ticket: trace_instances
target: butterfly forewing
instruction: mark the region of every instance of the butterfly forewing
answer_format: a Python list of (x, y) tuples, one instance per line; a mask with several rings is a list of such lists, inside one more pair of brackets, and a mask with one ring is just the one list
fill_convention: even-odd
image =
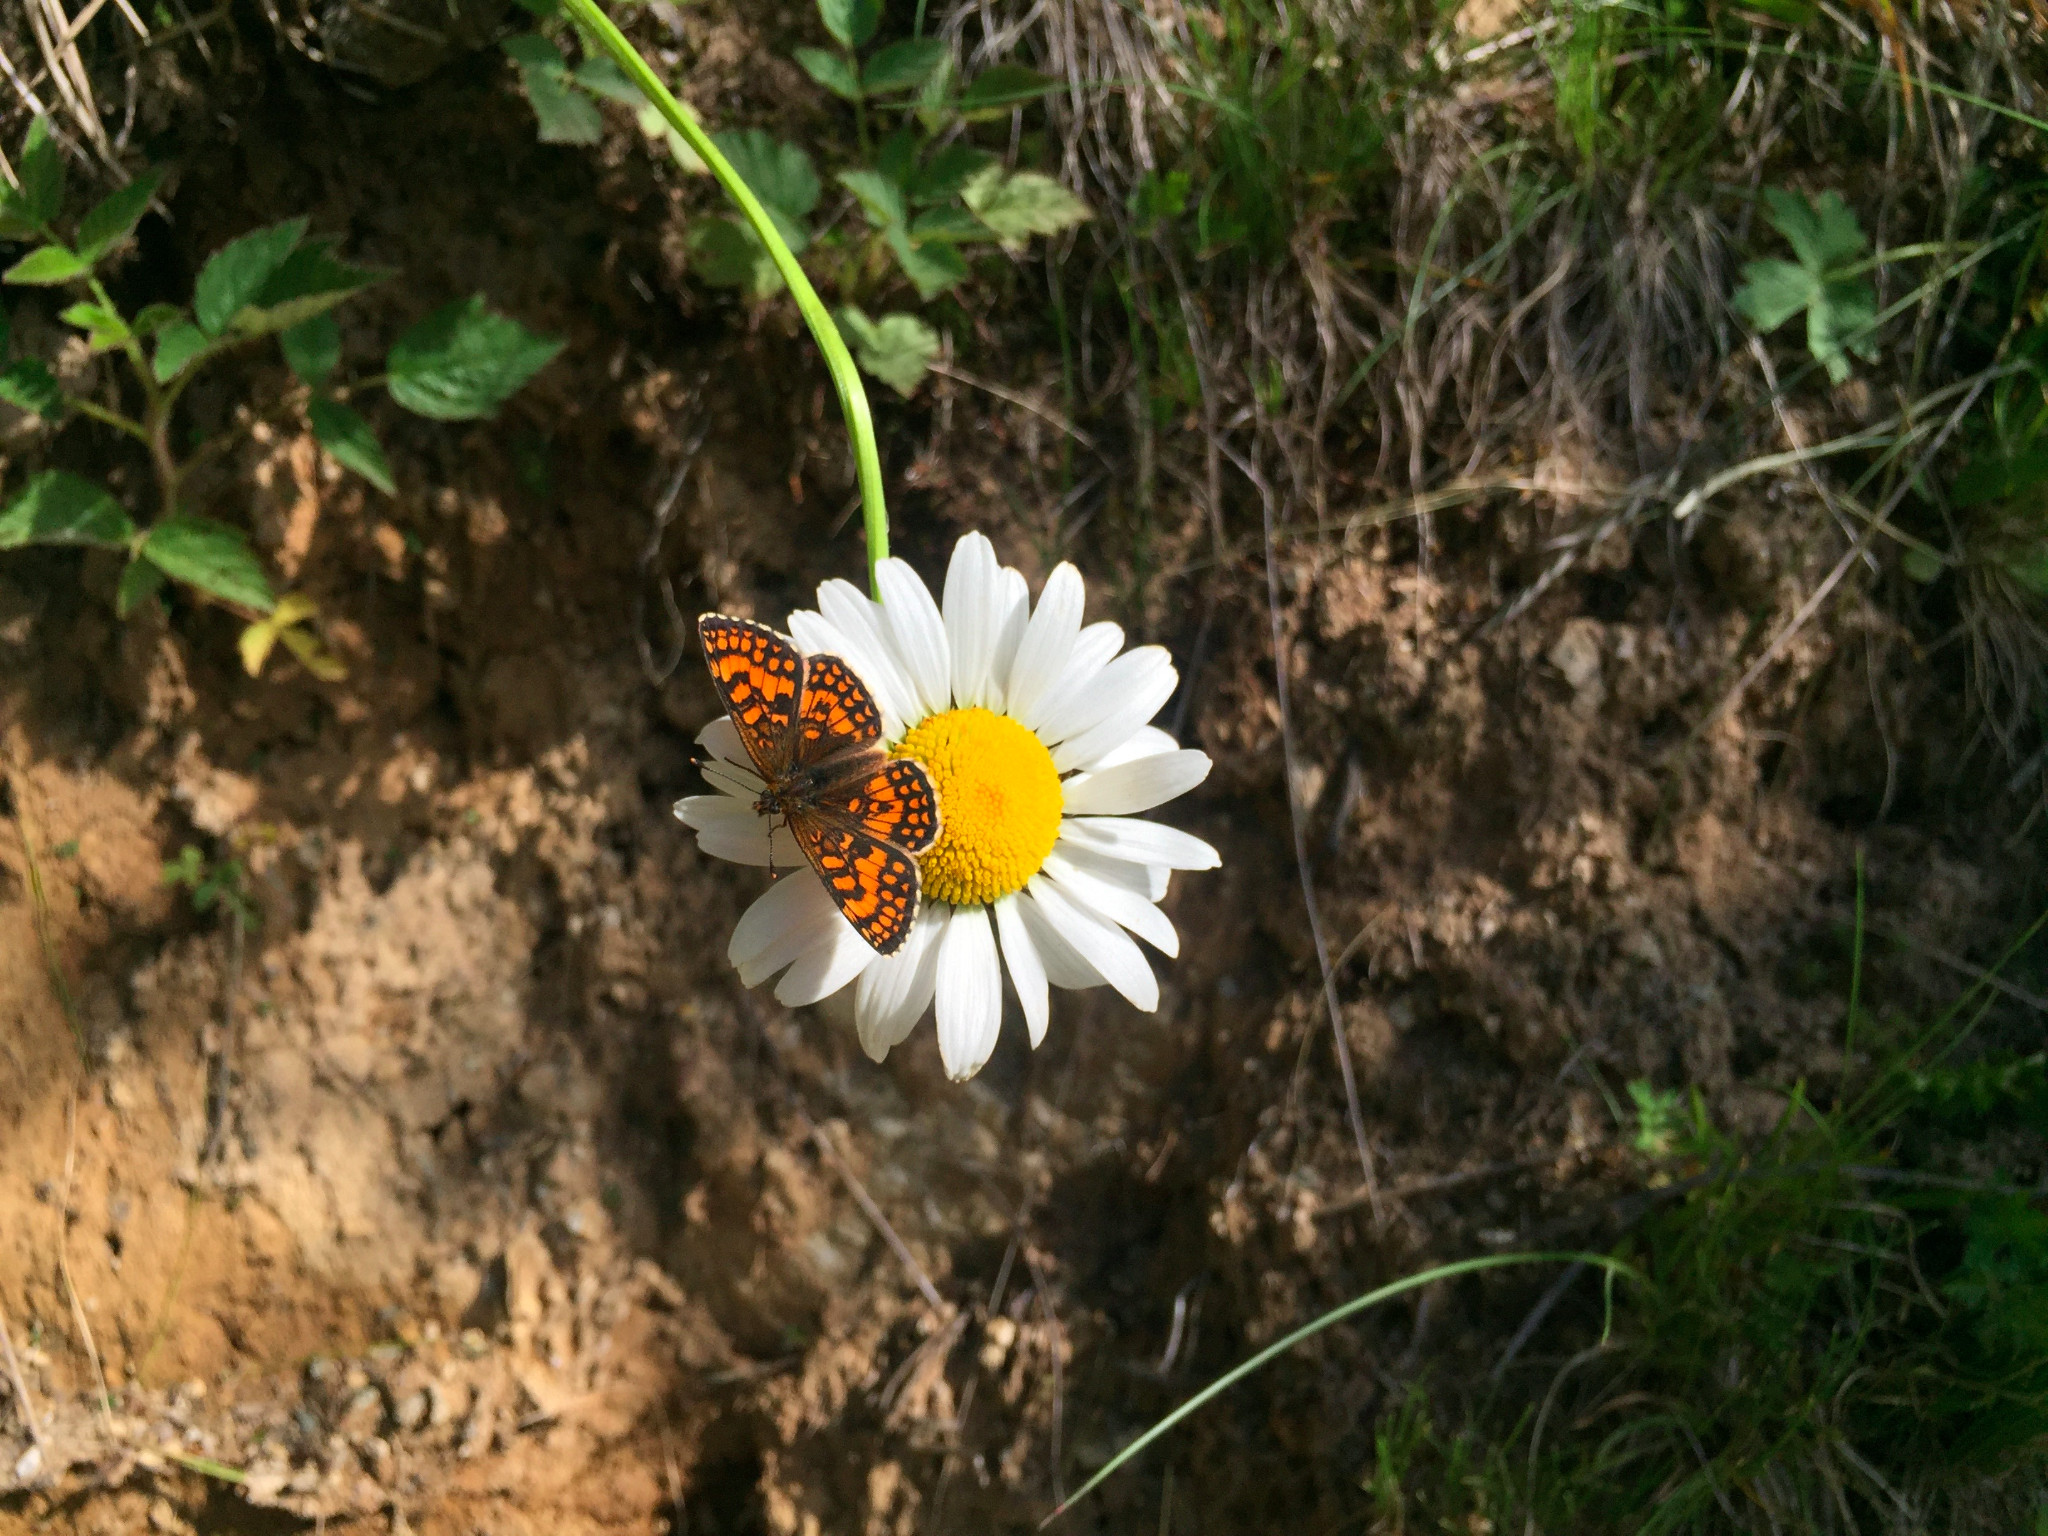
[(788, 775), (796, 760), (799, 739), (796, 728), (806, 664), (792, 641), (767, 626), (723, 615), (705, 614), (699, 619), (700, 641), (716, 690), (758, 771), (771, 785)]
[(823, 653), (807, 658), (799, 717), (802, 740), (799, 750), (805, 761), (815, 761), (833, 753), (876, 746), (882, 734), (881, 715), (867, 687), (840, 657)]

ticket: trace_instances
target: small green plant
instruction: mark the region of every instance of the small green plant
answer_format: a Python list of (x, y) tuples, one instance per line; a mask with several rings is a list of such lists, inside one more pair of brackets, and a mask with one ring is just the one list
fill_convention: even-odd
[[(837, 293), (837, 319), (862, 369), (904, 395), (912, 393), (940, 348), (939, 334), (926, 318), (907, 309), (867, 313), (906, 287), (923, 304), (967, 282), (977, 246), (1020, 250), (1035, 236), (1055, 234), (1088, 218), (1087, 205), (1048, 174), (1006, 168), (997, 154), (972, 142), (973, 129), (1037, 100), (1056, 82), (1021, 65), (999, 64), (961, 81), (944, 42), (918, 35), (877, 44), (883, 15), (880, 0), (818, 0), (818, 14), (832, 47), (800, 47), (793, 57), (812, 79), (852, 107), (853, 153), (837, 156), (828, 173), (847, 202), (827, 207), (827, 184), (811, 151), (758, 129), (718, 131), (711, 140), (762, 204), (782, 242)], [(592, 51), (573, 67), (546, 21), (540, 30), (511, 38), (503, 46), (517, 67), (545, 140), (588, 143), (600, 136), (599, 97), (640, 104), (639, 93), (610, 60)], [(714, 215), (701, 220), (689, 236), (693, 271), (704, 283), (762, 299), (781, 291), (785, 283), (763, 240), (745, 217)], [(704, 172), (706, 163), (660, 117), (642, 108), (640, 124), (649, 135), (666, 132), (675, 157), (689, 171)]]
[(1684, 1126), (1684, 1095), (1678, 1090), (1657, 1089), (1646, 1080), (1635, 1080), (1626, 1085), (1636, 1114), (1636, 1129), (1632, 1143), (1637, 1151), (1652, 1157), (1663, 1157), (1674, 1151)]
[(1763, 192), (1768, 219), (1793, 248), (1797, 260), (1767, 259), (1745, 264), (1745, 281), (1734, 297), (1734, 308), (1761, 333), (1769, 334), (1800, 313), (1807, 314), (1807, 349), (1836, 385), (1851, 377), (1850, 354), (1868, 361), (1876, 356), (1873, 331), (1878, 309), (1875, 290), (1864, 275), (1876, 262), (1858, 259), (1868, 245), (1863, 229), (1840, 195), (1829, 190), (1815, 202), (1797, 193), (1771, 187)]
[(161, 879), (163, 885), (184, 887), (189, 893), (194, 911), (203, 914), (219, 909), (246, 928), (256, 926), (261, 916), (248, 890), (246, 870), (240, 860), (230, 856), (210, 863), (197, 846), (186, 843), (177, 858), (164, 864)]
[(12, 354), (10, 328), (0, 315), (0, 399), (60, 427), (79, 417), (132, 439), (147, 452), (157, 500), (147, 516), (122, 503), (105, 484), (65, 469), (46, 469), (0, 503), (0, 550), (36, 545), (103, 547), (126, 554), (115, 605), (123, 617), (175, 580), (250, 620), (241, 651), (253, 676), (278, 640), (319, 677), (337, 677), (341, 669), (311, 628), (318, 611), (305, 597), (279, 599), (261, 562), (238, 527), (190, 509), (186, 478), (197, 462), (226, 444), (224, 435), (193, 443), (181, 436), (180, 399), (206, 366), (273, 336), (306, 391), (305, 413), (316, 438), (337, 461), (389, 495), (395, 488), (389, 462), (370, 423), (348, 403), (351, 396), (381, 384), (398, 406), (434, 420), (487, 418), (553, 356), (561, 345), (485, 309), (480, 296), (450, 304), (411, 327), (390, 347), (383, 374), (351, 381), (339, 377), (343, 348), (333, 309), (386, 274), (341, 261), (331, 238), (308, 237), (308, 220), (294, 219), (253, 231), (215, 252), (201, 268), (189, 304), (151, 303), (129, 313), (113, 299), (101, 274), (132, 237), (161, 184), (158, 172), (144, 173), (70, 223), (66, 218), (65, 163), (46, 119), (35, 120), (21, 153), (18, 185), (0, 192), (0, 240), (28, 241), (33, 247), (0, 275), (8, 286), (71, 291), (78, 297), (58, 317), (81, 333), (90, 353), (122, 359), (129, 387), (117, 376), (100, 392), (70, 392), (43, 358)]

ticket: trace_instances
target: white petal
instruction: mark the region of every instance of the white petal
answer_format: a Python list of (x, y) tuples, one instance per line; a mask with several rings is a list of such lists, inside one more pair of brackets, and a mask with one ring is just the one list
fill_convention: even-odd
[(1055, 683), (1036, 703), (1024, 723), (1050, 742), (1060, 738), (1046, 734), (1046, 722), (1059, 715), (1087, 688), (1096, 681), (1122, 648), (1124, 636), (1120, 626), (1106, 621), (1084, 626), (1079, 632), (1067, 661)]
[(750, 804), (724, 795), (688, 797), (674, 806), (677, 817), (698, 832), (698, 847), (711, 856), (741, 864), (785, 870), (800, 870), (805, 860), (792, 834), (779, 821), (756, 814)]
[(1001, 1016), (1002, 984), (996, 942), (985, 909), (971, 906), (957, 908), (938, 946), (934, 1009), (942, 1060), (949, 1078), (959, 1082), (973, 1076), (987, 1060), (997, 1041)]
[(1007, 712), (1009, 683), (1014, 661), (1030, 618), (1028, 587), (1021, 572), (1005, 566), (1000, 571), (996, 602), (999, 617), (994, 630), (996, 638), (992, 654), (988, 688), (988, 707), (998, 712)]
[(895, 643), (896, 651), (919, 694), (925, 714), (942, 713), (951, 703), (951, 659), (944, 621), (925, 584), (908, 563), (894, 558), (881, 562), (876, 574), (882, 597), (882, 621)]
[(728, 959), (739, 971), (744, 985), (755, 986), (815, 946), (831, 942), (836, 930), (850, 928), (817, 878), (806, 868), (778, 880), (742, 914), (728, 947)]
[(847, 986), (879, 959), (874, 950), (843, 920), (824, 942), (815, 945), (799, 956), (775, 988), (775, 998), (786, 1006), (795, 1007), (815, 1003)]
[(696, 736), (697, 743), (718, 758), (740, 768), (751, 770), (751, 760), (745, 749), (737, 728), (728, 715), (721, 715), (702, 728)]
[(1163, 899), (1169, 886), (1170, 874), (1168, 867), (1161, 865), (1145, 866), (1149, 899), (1156, 903)]
[(1015, 895), (1016, 910), (1037, 952), (1047, 980), (1051, 985), (1070, 990), (1083, 990), (1107, 984), (1104, 979), (1065, 939), (1043, 911), (1037, 898), (1028, 887)]
[[(923, 717), (918, 693), (895, 650), (893, 639), (883, 630), (879, 607), (849, 582), (837, 578), (821, 584), (818, 594), (821, 615), (845, 643), (839, 653), (866, 683), (886, 717), (892, 717), (906, 726)], [(792, 615), (792, 635), (799, 634)]]
[[(1104, 754), (1122, 745), (1155, 715), (1177, 687), (1177, 674), (1169, 662), (1155, 664), (1115, 678), (1119, 697), (1117, 707), (1096, 724), (1062, 741), (1053, 753), (1055, 766), (1061, 773), (1094, 767)], [(1101, 686), (1107, 691), (1118, 668), (1115, 663), (1105, 673)]]
[(1030, 1044), (1035, 1050), (1042, 1042), (1050, 1019), (1046, 970), (1024, 921), (1018, 895), (1013, 893), (998, 899), (992, 906), (1003, 957), (1023, 1012)]
[(1064, 808), (1068, 814), (1125, 815), (1147, 810), (1187, 792), (1205, 780), (1212, 766), (1207, 754), (1197, 750), (1183, 750), (1143, 757), (1063, 781)]
[(950, 922), (952, 908), (935, 903), (923, 908), (902, 947), (893, 956), (877, 959), (862, 972), (856, 990), (856, 1025), (864, 1051), (877, 1063), (886, 1057), (888, 1050), (905, 1039), (932, 1000), (936, 982), (937, 942)]
[(1141, 728), (1129, 741), (1100, 757), (1092, 767), (1096, 771), (1146, 757), (1179, 750), (1179, 743), (1171, 734), (1155, 726), (1148, 725)]
[(1158, 865), (1170, 869), (1200, 870), (1218, 867), (1221, 861), (1217, 851), (1203, 840), (1174, 828), (1132, 817), (1069, 817), (1062, 822), (1061, 839), (1071, 838), (1084, 847), (1141, 864)]
[(1104, 879), (1055, 852), (1047, 857), (1041, 873), (1078, 907), (1112, 921), (1148, 942), (1170, 958), (1179, 954), (1178, 935), (1170, 920), (1153, 903), (1116, 881)]
[(1159, 997), (1156, 977), (1135, 942), (1119, 928), (1079, 908), (1042, 876), (1034, 876), (1027, 887), (1038, 900), (1039, 911), (1074, 951), (1136, 1007), (1148, 1013), (1157, 1009)]
[(951, 655), (951, 696), (956, 706), (987, 705), (998, 634), (1005, 615), (1000, 607), (1001, 570), (991, 542), (978, 532), (965, 535), (957, 542), (947, 573), (943, 595), (943, 617)]
[[(1041, 707), (1033, 729), (1050, 745), (1084, 733), (1115, 715), (1128, 713), (1143, 700), (1160, 671), (1173, 676), (1170, 654), (1162, 647), (1148, 645), (1116, 657), (1084, 684), (1063, 680), (1057, 697)], [(1134, 734), (1143, 719), (1133, 722), (1127, 734)]]
[(1025, 720), (1058, 680), (1067, 663), (1080, 628), (1085, 599), (1084, 583), (1072, 565), (1063, 561), (1048, 578), (1021, 641), (1011, 667), (1006, 695), (1009, 712)]

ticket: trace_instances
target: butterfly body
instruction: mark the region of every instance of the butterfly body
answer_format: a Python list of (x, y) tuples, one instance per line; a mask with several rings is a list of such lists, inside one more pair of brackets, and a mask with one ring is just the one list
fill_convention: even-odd
[(920, 887), (916, 857), (935, 843), (940, 828), (937, 798), (924, 767), (911, 759), (892, 759), (881, 749), (881, 716), (868, 689), (843, 659), (830, 655), (804, 656), (789, 638), (764, 625), (715, 613), (699, 619), (700, 641), (715, 687), (763, 785), (754, 809), (786, 825), (838, 908), (862, 939), (884, 956), (893, 953), (907, 937), (919, 911)]

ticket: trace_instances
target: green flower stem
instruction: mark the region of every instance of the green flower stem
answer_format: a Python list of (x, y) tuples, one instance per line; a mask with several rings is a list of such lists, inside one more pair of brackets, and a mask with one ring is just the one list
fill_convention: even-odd
[(696, 152), (752, 226), (790, 290), (825, 359), (837, 391), (855, 452), (864, 515), (871, 586), (879, 598), (876, 570), (888, 554), (887, 516), (880, 459), (868, 400), (853, 357), (827, 309), (790, 249), (779, 235), (765, 209), (691, 113), (679, 103), (631, 43), (592, 0), (563, 0), (563, 9), (605, 49), (667, 122)]
[(126, 434), (147, 445), (151, 442), (150, 434), (143, 425), (120, 413), (101, 406), (95, 402), (81, 397), (65, 396), (64, 404), (79, 413)]

